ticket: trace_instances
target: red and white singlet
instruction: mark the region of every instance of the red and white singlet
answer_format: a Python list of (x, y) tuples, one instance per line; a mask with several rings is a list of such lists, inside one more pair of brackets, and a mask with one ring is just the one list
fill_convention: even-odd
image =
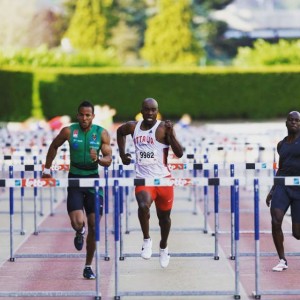
[(136, 125), (133, 136), (133, 141), (135, 146), (136, 158), (135, 169), (137, 178), (161, 178), (165, 177), (170, 176), (170, 171), (167, 165), (167, 161), (169, 146), (161, 143), (156, 140), (155, 133), (161, 121), (157, 120), (156, 124), (152, 128), (148, 130), (141, 130), (140, 128), (142, 121), (141, 119)]

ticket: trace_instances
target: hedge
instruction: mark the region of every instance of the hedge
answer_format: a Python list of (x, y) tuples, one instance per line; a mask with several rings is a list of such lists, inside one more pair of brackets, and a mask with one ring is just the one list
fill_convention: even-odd
[[(41, 106), (44, 116), (48, 119), (57, 115), (68, 115), (75, 117), (77, 106), (82, 100), (87, 99), (96, 104), (107, 104), (118, 111), (115, 120), (125, 121), (133, 118), (140, 110), (142, 100), (147, 97), (152, 97), (158, 100), (160, 111), (164, 118), (179, 119), (183, 113), (189, 113), (194, 120), (238, 119), (259, 120), (283, 117), (291, 110), (300, 110), (300, 103), (298, 104), (300, 97), (300, 91), (298, 87), (300, 80), (300, 68), (291, 67), (277, 68), (279, 67), (247, 69), (229, 68), (200, 68), (183, 70), (133, 69), (40, 69), (31, 71), (36, 80), (35, 102), (35, 107)], [(26, 83), (20, 85), (25, 88)]]

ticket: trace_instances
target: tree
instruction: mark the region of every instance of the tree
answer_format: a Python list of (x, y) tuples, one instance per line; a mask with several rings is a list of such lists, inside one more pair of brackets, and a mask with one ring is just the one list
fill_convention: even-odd
[(106, 19), (104, 15), (102, 10), (101, 1), (97, 0), (78, 0), (74, 14), (70, 22), (70, 25), (65, 35), (65, 37), (69, 38), (73, 47), (79, 49), (88, 49), (103, 46), (105, 40), (106, 30)]
[(156, 65), (170, 64), (189, 65), (194, 65), (198, 64), (200, 57), (204, 54), (194, 35), (192, 29), (192, 12), (189, 0), (161, 0), (159, 12), (154, 17), (149, 19), (145, 35), (145, 44), (141, 52), (142, 56), (151, 64)]
[(214, 60), (219, 59), (223, 61), (236, 54), (236, 50), (235, 41), (229, 40), (224, 38), (224, 35), (228, 28), (227, 22), (218, 21), (211, 17), (211, 13), (216, 10), (220, 10), (225, 8), (229, 4), (233, 2), (233, 0), (193, 0), (193, 9), (195, 13), (194, 24), (194, 28), (197, 35), (198, 39), (202, 41), (206, 54), (207, 60)]
[(116, 0), (114, 2), (108, 18), (110, 23), (108, 26), (110, 33), (108, 44), (114, 48), (122, 62), (126, 64), (138, 64), (140, 59), (139, 54), (140, 48), (142, 47), (144, 40), (144, 33), (146, 26), (146, 21), (148, 10), (148, 6), (145, 0)]
[(61, 30), (61, 25), (63, 21), (62, 15), (57, 13), (50, 9), (44, 9), (35, 14), (32, 19), (29, 25), (29, 29), (27, 33), (27, 42), (25, 46), (32, 48), (41, 46), (42, 45), (47, 45), (48, 48), (56, 47), (60, 45), (60, 40), (62, 35)]

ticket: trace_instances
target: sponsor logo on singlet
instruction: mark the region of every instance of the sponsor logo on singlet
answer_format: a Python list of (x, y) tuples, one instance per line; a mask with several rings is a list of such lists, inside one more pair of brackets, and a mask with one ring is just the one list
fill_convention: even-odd
[(73, 137), (76, 138), (78, 137), (78, 131), (76, 128), (73, 132)]
[(148, 136), (138, 136), (134, 138), (134, 144), (149, 144), (154, 145), (154, 141), (152, 137)]

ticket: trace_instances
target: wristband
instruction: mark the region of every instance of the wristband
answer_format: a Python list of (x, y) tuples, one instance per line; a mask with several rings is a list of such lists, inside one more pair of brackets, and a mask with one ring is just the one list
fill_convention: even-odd
[(48, 175), (50, 175), (51, 174), (50, 169), (46, 168), (44, 168), (43, 173), (43, 174)]

